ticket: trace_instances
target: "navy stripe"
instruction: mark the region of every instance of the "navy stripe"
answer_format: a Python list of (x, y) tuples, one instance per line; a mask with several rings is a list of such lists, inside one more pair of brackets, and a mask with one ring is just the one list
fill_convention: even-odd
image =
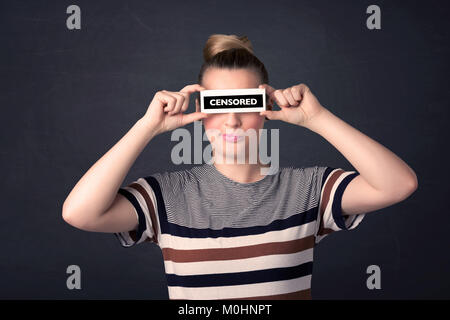
[(285, 219), (276, 220), (265, 226), (257, 226), (241, 228), (232, 228), (228, 227), (221, 229), (216, 229), (204, 228), (206, 229), (191, 228), (167, 222), (165, 225), (165, 231), (161, 227), (162, 233), (169, 234), (175, 236), (191, 238), (207, 238), (228, 237), (243, 236), (261, 234), (266, 232), (283, 230), (288, 228), (305, 224), (317, 220), (318, 211), (317, 206), (305, 212), (297, 214)]
[(358, 215), (351, 215), (351, 219), (352, 217), (353, 219), (351, 223), (348, 228), (349, 230), (353, 225), (356, 220), (357, 216)]
[(122, 242), (127, 244), (127, 243), (124, 239), (124, 238), (121, 233), (114, 233), (114, 234), (117, 238), (120, 243), (122, 244)]
[(166, 211), (165, 205), (160, 186), (156, 178), (152, 176), (149, 176), (144, 178), (152, 189), (155, 195), (157, 203), (157, 208), (159, 219), (161, 234), (165, 233), (168, 228), (167, 216)]
[[(144, 178), (153, 190), (154, 191), (157, 203), (160, 228), (162, 234), (167, 234), (175, 236), (191, 238), (209, 238), (228, 237), (252, 235), (261, 234), (270, 231), (276, 231), (283, 230), (290, 227), (302, 225), (316, 220), (318, 213), (318, 206), (314, 207), (307, 211), (299, 214), (295, 214), (289, 218), (276, 220), (265, 226), (257, 226), (241, 228), (231, 228), (229, 227), (221, 229), (199, 228), (192, 228), (175, 224), (168, 221), (166, 209), (160, 184), (156, 178), (152, 176), (148, 176)], [(324, 176), (324, 180), (334, 168), (327, 167)]]
[(334, 197), (332, 206), (332, 210), (333, 218), (336, 224), (339, 228), (343, 230), (347, 230), (344, 217), (342, 213), (342, 197), (346, 187), (355, 177), (359, 175), (359, 174), (360, 173), (357, 172), (350, 174), (343, 179), (337, 188)]
[(129, 200), (136, 210), (138, 215), (138, 221), (137, 238), (136, 243), (140, 239), (143, 233), (146, 229), (147, 228), (146, 223), (145, 215), (139, 203), (133, 194), (126, 190), (127, 189), (119, 188), (118, 193), (122, 194), (124, 196)]
[(323, 189), (324, 185), (325, 182), (330, 173), (334, 170), (336, 169), (332, 167), (326, 167), (326, 169), (323, 174), (322, 179), (321, 186), (321, 190)]
[(217, 274), (197, 275), (180, 276), (173, 274), (166, 274), (167, 282), (168, 286), (195, 287), (227, 286), (236, 285), (241, 285), (293, 279), (312, 274), (312, 270), (313, 262), (311, 261), (297, 266), (284, 268), (277, 268), (253, 271)]

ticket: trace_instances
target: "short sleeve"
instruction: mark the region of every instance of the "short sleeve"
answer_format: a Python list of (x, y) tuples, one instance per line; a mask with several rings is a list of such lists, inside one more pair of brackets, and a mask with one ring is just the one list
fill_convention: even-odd
[(125, 187), (119, 189), (118, 193), (122, 195), (133, 205), (138, 222), (137, 229), (123, 232), (114, 233), (123, 247), (130, 247), (145, 242), (151, 242), (158, 243), (159, 226), (158, 211), (158, 204), (153, 190), (147, 181), (147, 178), (139, 178), (139, 179)]
[(343, 215), (342, 210), (342, 197), (345, 189), (352, 180), (360, 174), (356, 171), (346, 171), (340, 168), (320, 167), (318, 171), (318, 182), (321, 186), (320, 191), (315, 237), (315, 243), (318, 243), (328, 235), (333, 232), (343, 230), (350, 230), (356, 228), (363, 219), (366, 213), (364, 213), (353, 215)]

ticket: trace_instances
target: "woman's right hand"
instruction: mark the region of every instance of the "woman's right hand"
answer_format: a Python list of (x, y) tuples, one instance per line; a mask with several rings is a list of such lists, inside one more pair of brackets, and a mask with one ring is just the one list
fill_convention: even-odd
[(158, 134), (175, 129), (195, 121), (203, 119), (207, 117), (207, 114), (198, 111), (198, 104), (195, 112), (187, 114), (182, 114), (188, 109), (189, 103), (189, 98), (190, 94), (199, 91), (205, 90), (206, 89), (198, 84), (191, 85), (188, 85), (178, 92), (175, 92), (164, 90), (156, 92), (142, 120)]

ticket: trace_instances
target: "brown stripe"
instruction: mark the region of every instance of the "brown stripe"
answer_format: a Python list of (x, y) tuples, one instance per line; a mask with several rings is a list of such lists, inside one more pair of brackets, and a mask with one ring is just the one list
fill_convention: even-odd
[(128, 232), (131, 239), (135, 242), (138, 240), (137, 237), (137, 232), (134, 230), (132, 230)]
[[(132, 231), (128, 231), (130, 238), (135, 242), (139, 240), (137, 237), (137, 234), (136, 230), (130, 230)], [(155, 241), (154, 236), (153, 238), (149, 238), (147, 237), (144, 241), (148, 242), (153, 241)]]
[(310, 300), (312, 299), (311, 294), (311, 288), (310, 288), (308, 289), (307, 289), (290, 293), (276, 295), (251, 297), (230, 299), (228, 300)]
[(136, 183), (133, 183), (129, 186), (135, 189), (142, 195), (145, 200), (148, 210), (149, 208), (150, 218), (152, 223), (152, 227), (154, 235), (152, 239), (156, 244), (157, 242), (157, 222), (155, 213), (153, 203), (150, 197), (147, 192), (140, 184)]
[[(334, 172), (330, 178), (328, 180), (325, 185), (319, 212), (320, 218), (321, 219), (320, 226), (318, 232), (319, 236), (325, 234), (324, 227), (323, 217), (324, 213), (329, 201), (332, 188), (337, 180), (345, 171), (341, 169), (338, 169), (338, 170)], [(328, 233), (330, 232), (325, 232)]]
[(334, 232), (334, 230), (329, 228), (324, 228), (320, 230), (319, 229), (318, 235), (323, 235), (328, 234)]
[(163, 248), (162, 250), (163, 256), (165, 261), (182, 262), (193, 262), (208, 261), (227, 260), (242, 259), (277, 254), (287, 254), (299, 252), (314, 247), (314, 236), (309, 236), (305, 238), (282, 242), (275, 242), (253, 245), (228, 248), (222, 248), (186, 250), (181, 250), (170, 248)]

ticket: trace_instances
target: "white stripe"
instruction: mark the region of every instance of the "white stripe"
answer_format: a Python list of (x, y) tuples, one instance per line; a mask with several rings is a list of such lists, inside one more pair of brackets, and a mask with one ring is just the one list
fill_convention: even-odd
[[(142, 194), (133, 187), (130, 187), (131, 184), (136, 183), (140, 185), (147, 193), (151, 200), (156, 214), (155, 214), (157, 221), (156, 220), (157, 225), (155, 229), (159, 231), (159, 218), (157, 212), (157, 204), (156, 197), (152, 189), (144, 178), (139, 178), (138, 180), (123, 188), (132, 194), (137, 201), (142, 210), (144, 214), (145, 218), (146, 227), (140, 239), (135, 242), (130, 236), (128, 231), (116, 233), (118, 237), (121, 244), (126, 247), (129, 247), (135, 244), (139, 244), (143, 242), (148, 238), (152, 238), (154, 234), (152, 226), (152, 223), (146, 202)], [(137, 221), (139, 224), (139, 216), (135, 207), (133, 206), (134, 211), (136, 215)], [(160, 234), (158, 234), (158, 241), (160, 238)]]
[(134, 242), (129, 235), (129, 232), (127, 231), (123, 232), (118, 232), (114, 234), (116, 234), (118, 239), (119, 239), (120, 244), (125, 247), (131, 247), (134, 243)]
[(131, 193), (135, 198), (138, 202), (140, 207), (143, 212), (145, 217), (146, 227), (143, 233), (138, 241), (136, 241), (136, 244), (139, 244), (145, 241), (147, 237), (152, 237), (151, 225), (151, 221), (149, 217), (147, 206), (145, 202), (145, 200), (139, 191), (138, 191), (132, 187), (127, 186), (124, 189)]
[(281, 254), (269, 255), (257, 257), (241, 259), (213, 261), (178, 263), (171, 261), (165, 261), (165, 272), (169, 274), (184, 275), (196, 275), (220, 273), (229, 273), (251, 271), (276, 268), (289, 267), (294, 266), (308, 262), (313, 261), (313, 247), (300, 252), (288, 254)]
[[(330, 197), (327, 205), (325, 209), (323, 217), (324, 223), (324, 228), (328, 228), (334, 231), (338, 231), (343, 230), (336, 225), (332, 212), (332, 207), (334, 199), (335, 193), (337, 189), (345, 177), (351, 174), (356, 173), (356, 171), (344, 171), (340, 176), (335, 182), (331, 190)], [(356, 228), (365, 216), (365, 212), (357, 215), (352, 215), (350, 218), (344, 217), (346, 226), (348, 230)], [(322, 239), (328, 236), (330, 234), (317, 235), (318, 229), (321, 223), (320, 221), (321, 219), (320, 214), (317, 220), (316, 236), (315, 243), (319, 243)], [(321, 195), (321, 201), (318, 208), (320, 208), (322, 200), (323, 192), (327, 183), (333, 172), (343, 169), (336, 169), (331, 172), (328, 177), (326, 181), (323, 189)], [(353, 223), (350, 229), (349, 227)]]
[(240, 298), (264, 296), (283, 294), (308, 289), (310, 288), (311, 279), (311, 275), (288, 280), (242, 285), (224, 286), (212, 287), (192, 288), (168, 286), (169, 295), (170, 299), (190, 299), (194, 300), (199, 299), (203, 300), (224, 299)]
[(160, 224), (158, 210), (158, 202), (157, 202), (155, 194), (153, 190), (146, 180), (144, 178), (140, 178), (138, 181), (141, 186), (145, 189), (151, 200), (153, 205), (156, 219), (156, 224), (158, 225), (154, 227), (158, 235), (158, 241), (159, 243), (161, 239)]
[(280, 242), (300, 239), (314, 234), (316, 221), (313, 221), (302, 225), (289, 228), (283, 230), (271, 231), (262, 234), (231, 237), (205, 238), (189, 238), (176, 236), (168, 234), (162, 234), (161, 237), (160, 248), (187, 249), (197, 249), (220, 248), (226, 248), (244, 246), (273, 242)]
[[(336, 231), (340, 230), (342, 229), (337, 226), (333, 217), (332, 211), (332, 207), (334, 200), (335, 194), (337, 189), (343, 180), (349, 175), (355, 173), (355, 171), (345, 171), (341, 173), (341, 174), (336, 180), (331, 190), (329, 200), (326, 207), (323, 215), (324, 227), (325, 228), (329, 228)], [(325, 189), (325, 187), (324, 187), (322, 193), (321, 198), (321, 202), (322, 200), (323, 193)], [(337, 169), (330, 173), (330, 177), (331, 176), (333, 172), (339, 170)], [(328, 183), (328, 178), (327, 181)]]
[[(318, 170), (323, 171), (326, 167), (314, 167), (293, 169), (292, 167), (281, 170), (280, 175), (271, 176), (263, 180), (261, 184), (265, 188), (261, 189), (254, 185), (245, 188), (222, 175), (213, 165), (204, 165), (202, 166), (194, 166), (192, 170), (158, 173), (153, 175), (160, 184), (165, 204), (168, 222), (185, 227), (203, 229), (207, 228), (220, 229), (231, 222), (227, 217), (236, 214), (241, 218), (232, 221), (233, 227), (242, 228), (258, 225), (266, 225), (275, 220), (284, 219), (299, 212), (316, 207), (320, 197), (320, 183), (315, 177)], [(267, 190), (273, 189), (266, 201), (257, 201), (252, 197), (257, 193), (265, 192), (267, 185)], [(211, 214), (214, 209), (215, 216), (224, 218), (215, 220)], [(271, 181), (275, 184), (270, 186)], [(253, 215), (252, 212), (259, 212)], [(314, 186), (310, 185), (315, 182)]]
[[(348, 223), (346, 225), (349, 231), (350, 230), (355, 229), (360, 223), (364, 218), (366, 214), (367, 213), (359, 213), (361, 214), (353, 215), (351, 216), (355, 218), (353, 219), (349, 219)], [(354, 220), (353, 224), (350, 228), (349, 225), (353, 223), (352, 222)]]

